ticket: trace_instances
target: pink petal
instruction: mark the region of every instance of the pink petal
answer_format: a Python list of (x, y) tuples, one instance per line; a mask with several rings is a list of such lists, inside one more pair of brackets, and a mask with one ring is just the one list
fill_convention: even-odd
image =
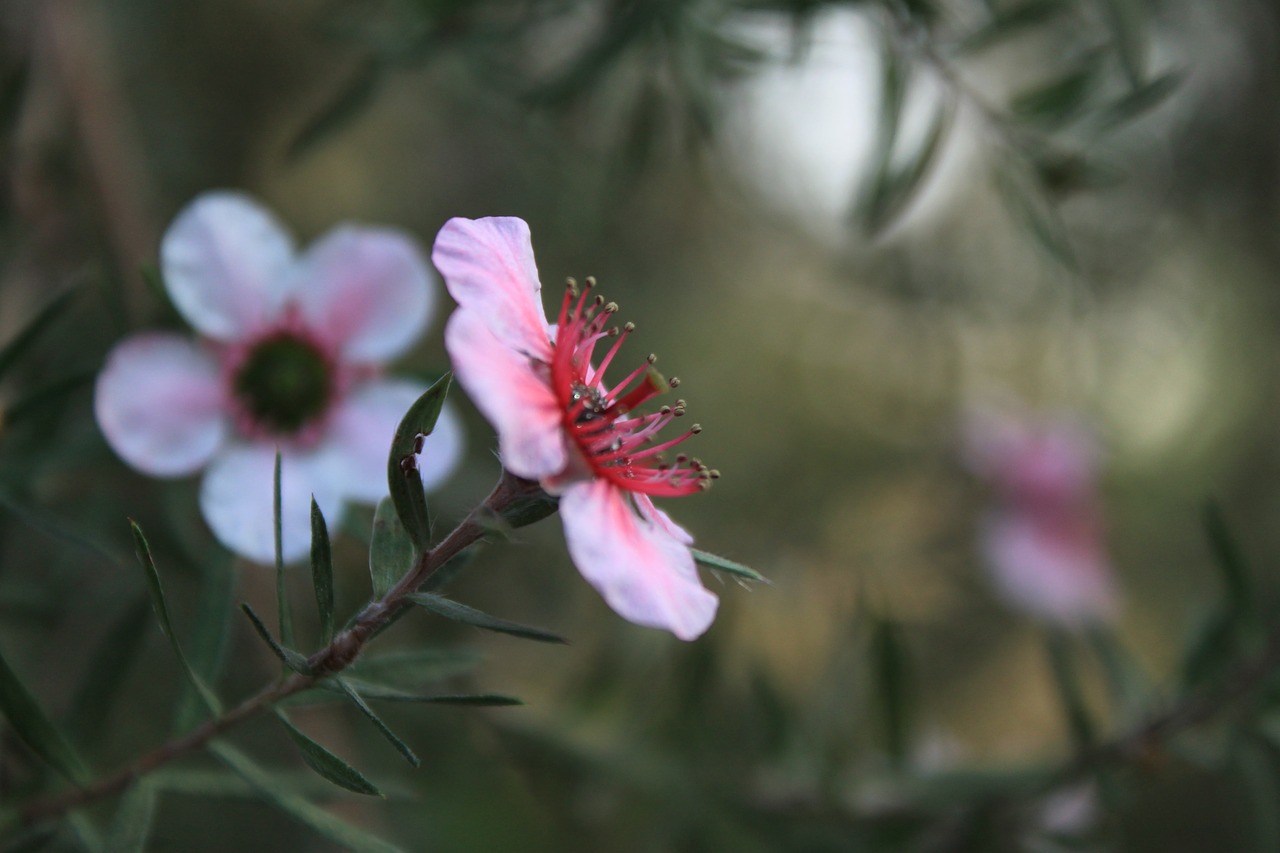
[(1002, 595), (1013, 605), (1035, 616), (1071, 627), (1113, 618), (1118, 608), (1118, 599), (1095, 520), (1086, 518), (1068, 519), (1047, 519), (1020, 512), (1000, 512), (989, 518), (983, 531), (982, 546), (994, 578)]
[(541, 366), (500, 342), (490, 331), (483, 319), (471, 310), (457, 309), (446, 326), (445, 341), (459, 383), (497, 431), (503, 465), (515, 475), (538, 480), (556, 474), (566, 467), (568, 457), (560, 407)]
[(358, 363), (383, 362), (402, 353), (416, 341), (427, 325), (435, 293), (426, 260), (411, 237), (390, 229), (360, 228), (345, 224), (331, 231), (306, 250), (295, 269), (295, 291), (302, 316), (313, 331), (340, 353), (345, 360)]
[(549, 363), (551, 359), (550, 333), (540, 295), (540, 284), (528, 226), (523, 220), (512, 217), (492, 217), (476, 220), (455, 218), (448, 221), (437, 235), (431, 258), (444, 277), (450, 293), (461, 307), (474, 311), (485, 320), (491, 333), (508, 346), (538, 360)]
[[(336, 454), (344, 471), (340, 484), (345, 497), (354, 501), (374, 503), (387, 494), (387, 458), (395, 430), (404, 414), (425, 390), (427, 386), (407, 381), (383, 379), (366, 383), (349, 395), (334, 414), (325, 441), (327, 451)], [(418, 462), (425, 489), (431, 490), (449, 476), (461, 460), (464, 443), (463, 431), (453, 407), (446, 404), (433, 432), (426, 440)]]
[[(203, 478), (199, 497), (202, 513), (217, 539), (231, 551), (258, 563), (274, 563), (274, 478), (275, 446), (259, 445), (232, 445), (213, 460)], [(291, 562), (303, 558), (310, 551), (310, 503), (314, 496), (331, 530), (341, 521), (342, 496), (337, 484), (343, 473), (335, 468), (332, 457), (322, 453), (301, 453), (284, 449), (282, 457), (281, 493), (282, 551), (285, 560)]]
[(635, 624), (666, 629), (682, 640), (692, 640), (702, 634), (713, 621), (718, 603), (717, 597), (701, 586), (688, 545), (667, 529), (670, 519), (647, 520), (636, 513), (629, 495), (602, 479), (572, 486), (561, 496), (560, 507), (569, 552), (577, 568), (617, 613)]
[(114, 347), (96, 381), (94, 406), (96, 419), (112, 449), (133, 468), (155, 476), (182, 476), (203, 468), (228, 435), (227, 404), (216, 359), (191, 341), (177, 335), (150, 333), (130, 338)]
[(293, 253), (292, 239), (271, 214), (247, 195), (226, 191), (204, 193), (182, 210), (165, 233), (160, 249), (162, 271), (167, 291), (178, 309), (194, 328), (209, 337), (226, 341), (237, 340), (253, 334), (277, 316), (288, 294)]

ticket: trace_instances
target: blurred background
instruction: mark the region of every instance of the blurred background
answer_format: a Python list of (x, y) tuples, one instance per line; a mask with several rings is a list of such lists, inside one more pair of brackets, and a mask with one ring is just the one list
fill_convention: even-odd
[[(706, 574), (722, 605), (712, 630), (692, 645), (620, 621), (575, 572), (554, 518), (487, 548), (449, 590), (459, 601), (568, 636), (570, 646), (533, 645), (412, 614), (379, 641), (384, 649), (436, 644), (477, 647), (485, 662), (456, 683), (524, 699), (518, 708), (385, 707), (385, 716), (424, 759), (410, 771), (351, 709), (299, 707), (293, 717), (389, 793), (376, 803), (319, 791), (268, 720), (246, 724), (235, 740), (345, 818), (414, 851), (1280, 850), (1280, 753), (1269, 705), (1249, 706), (1249, 731), (1194, 731), (1180, 747), (1046, 788), (1024, 779), (1070, 760), (1074, 732), (1063, 684), (1103, 739), (1201, 686), (1258, 647), (1221, 619), (1224, 590), (1203, 521), (1212, 499), (1255, 574), (1249, 595), (1266, 614), (1280, 545), (1280, 246), (1277, 6), (1262, 0), (891, 0), (839, 3), (816, 0), (303, 0), (285, 5), (240, 0), (53, 0), (4, 3), (0, 51), (0, 342), (69, 287), (75, 294), (0, 384), (0, 647), (52, 714), (65, 719), (112, 631), (139, 622), (126, 675), (84, 747), (96, 768), (114, 768), (164, 738), (182, 682), (158, 631), (136, 616), (145, 597), (125, 516), (149, 532), (181, 633), (227, 634), (219, 685), (224, 697), (248, 695), (279, 667), (218, 594), (272, 613), (273, 574), (222, 553), (198, 516), (195, 479), (158, 482), (130, 470), (110, 452), (92, 420), (91, 381), (111, 343), (139, 329), (181, 324), (148, 277), (165, 224), (197, 193), (235, 187), (259, 196), (305, 243), (340, 221), (394, 224), (429, 244), (450, 216), (518, 215), (530, 223), (544, 284), (592, 274), (638, 328), (630, 358), (656, 351), (703, 429), (696, 453), (724, 474), (709, 493), (663, 505), (707, 549), (759, 569), (768, 586)], [(963, 423), (972, 407), (996, 398), (1014, 410), (1087, 423), (1098, 447), (1097, 496), (1119, 615), (1098, 631), (1059, 630), (1010, 605), (991, 582), (979, 538), (993, 489), (965, 465)], [(193, 788), (162, 796), (148, 850), (337, 850), (266, 804)], [(463, 517), (499, 475), (491, 428), (459, 393), (470, 441), (466, 466), (432, 498), (439, 525)], [(333, 522), (340, 603), (352, 612), (366, 600), (369, 508)], [(444, 370), (443, 310), (402, 371), (433, 377)], [(12, 735), (0, 746), (0, 797), (21, 795), (32, 771)], [(306, 637), (310, 577), (292, 578)]]

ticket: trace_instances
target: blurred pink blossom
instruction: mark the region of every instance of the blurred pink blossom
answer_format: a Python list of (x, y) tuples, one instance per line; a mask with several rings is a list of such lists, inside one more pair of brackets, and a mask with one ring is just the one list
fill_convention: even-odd
[(966, 459), (971, 469), (993, 487), (994, 505), (984, 518), (980, 539), (983, 556), (999, 590), (1011, 604), (1039, 618), (1069, 627), (1113, 619), (1118, 608), (1118, 598), (1103, 540), (1103, 524), (1096, 491), (1097, 447), (1085, 426), (1067, 418), (1036, 418), (989, 410), (973, 412), (965, 426)]
[[(590, 294), (591, 280), (581, 292), (573, 284), (566, 291), (555, 327), (546, 322), (528, 225), (521, 219), (520, 218), (451, 219), (438, 234), (432, 257), (459, 306), (447, 324), (445, 338), (458, 380), (496, 429), (503, 466), (515, 475), (539, 481), (549, 492), (560, 495), (560, 510), (569, 551), (577, 568), (617, 613), (637, 624), (666, 629), (685, 641), (696, 638), (710, 626), (719, 600), (701, 585), (690, 548), (692, 537), (652, 503), (651, 496), (674, 497), (704, 489), (715, 472), (681, 454), (670, 464), (659, 455), (700, 431), (697, 426), (675, 438), (654, 443), (660, 430), (685, 412), (683, 400), (644, 416), (632, 412), (668, 387), (647, 360), (617, 384), (607, 384), (603, 375), (634, 326), (612, 327), (609, 323), (618, 306)], [(596, 344), (616, 337), (596, 366), (593, 362)]]
[[(282, 549), (286, 561), (304, 556), (310, 543), (310, 501), (313, 496), (331, 524), (337, 522), (346, 501), (374, 502), (386, 493), (386, 455), (400, 417), (426, 388), (419, 382), (382, 377), (380, 365), (410, 348), (428, 323), (434, 298), (431, 271), (411, 237), (390, 229), (340, 225), (298, 254), (290, 236), (268, 211), (245, 195), (221, 190), (201, 195), (180, 212), (163, 236), (160, 255), (164, 285), (177, 310), (201, 336), (197, 339), (166, 332), (145, 332), (124, 340), (110, 352), (96, 385), (94, 413), (111, 448), (132, 467), (157, 477), (179, 477), (204, 469), (199, 498), (202, 513), (219, 541), (236, 553), (264, 564), (274, 559), (273, 504), (274, 459), (278, 448), (282, 458)], [(432, 488), (451, 472), (461, 455), (462, 432), (454, 414), (446, 409), (422, 456), (423, 483)]]

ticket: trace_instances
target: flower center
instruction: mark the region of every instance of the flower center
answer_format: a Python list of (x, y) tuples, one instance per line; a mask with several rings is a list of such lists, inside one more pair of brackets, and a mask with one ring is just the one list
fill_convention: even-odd
[[(603, 376), (625, 340), (636, 328), (631, 322), (620, 327), (607, 325), (619, 306), (604, 302), (603, 297), (588, 298), (595, 279), (587, 278), (583, 290), (570, 278), (558, 320), (551, 372), (552, 385), (564, 410), (564, 426), (596, 476), (608, 479), (625, 490), (656, 496), (681, 496), (707, 488), (720, 473), (681, 453), (670, 462), (663, 453), (702, 431), (698, 424), (675, 438), (657, 443), (657, 433), (686, 412), (684, 400), (645, 415), (632, 414), (636, 408), (679, 384), (678, 378), (665, 379), (653, 366), (657, 356), (651, 355), (619, 384), (608, 386)], [(592, 363), (595, 345), (604, 338), (617, 338), (597, 366)]]
[(256, 343), (236, 373), (233, 384), (235, 394), (254, 424), (274, 433), (293, 433), (325, 411), (333, 392), (333, 370), (327, 358), (312, 344), (290, 333), (282, 333)]

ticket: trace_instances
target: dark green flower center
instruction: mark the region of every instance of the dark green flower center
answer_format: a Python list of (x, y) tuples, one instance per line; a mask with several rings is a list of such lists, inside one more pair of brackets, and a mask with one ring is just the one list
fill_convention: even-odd
[(256, 423), (273, 432), (291, 434), (324, 412), (333, 391), (332, 369), (327, 359), (312, 344), (286, 333), (262, 341), (253, 348), (235, 376), (234, 389), (239, 400)]

